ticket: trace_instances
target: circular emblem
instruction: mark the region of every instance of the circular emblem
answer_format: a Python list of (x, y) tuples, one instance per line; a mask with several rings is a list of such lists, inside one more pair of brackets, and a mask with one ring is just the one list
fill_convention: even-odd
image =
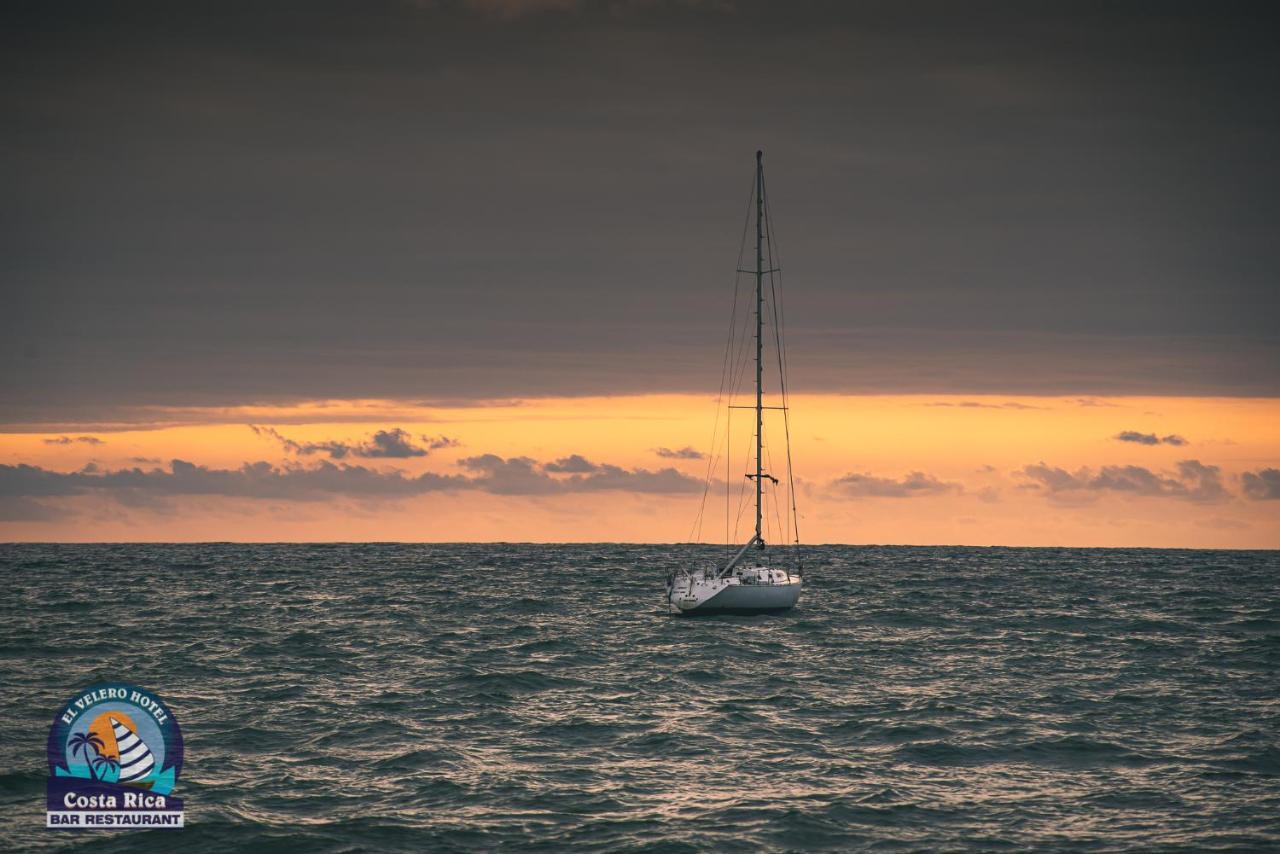
[(181, 826), (181, 801), (170, 796), (183, 766), (183, 740), (176, 718), (160, 698), (146, 690), (127, 683), (97, 683), (72, 697), (56, 712), (47, 745), (49, 767), (49, 827), (134, 826)]

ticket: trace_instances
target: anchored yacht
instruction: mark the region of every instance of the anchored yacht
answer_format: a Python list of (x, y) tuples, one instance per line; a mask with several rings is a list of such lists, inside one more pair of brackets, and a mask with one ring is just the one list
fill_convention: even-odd
[[(802, 586), (798, 526), (791, 461), (782, 314), (779, 300), (780, 274), (768, 212), (762, 153), (757, 151), (753, 195), (755, 211), (755, 269), (743, 269), (741, 248), (736, 273), (754, 275), (754, 309), (743, 319), (755, 327), (739, 336), (737, 326), (738, 281), (735, 277), (734, 318), (731, 322), (716, 422), (727, 390), (729, 414), (738, 409), (754, 409), (754, 471), (746, 473), (741, 484), (751, 483), (754, 500), (754, 534), (722, 564), (693, 568), (680, 567), (667, 576), (666, 595), (669, 610), (682, 615), (771, 613), (788, 610), (799, 602)], [(785, 490), (779, 478), (765, 471), (766, 453), (764, 411), (781, 411), (786, 450)], [(773, 331), (779, 381), (780, 405), (766, 406), (764, 389), (766, 316)], [(754, 344), (754, 406), (733, 406), (733, 392), (746, 367), (745, 354), (747, 342)], [(766, 547), (766, 518), (776, 521), (776, 533), (793, 541), (785, 548)], [(698, 539), (716, 455), (709, 457), (707, 484), (693, 539)], [(726, 539), (730, 537), (732, 492), (731, 479), (726, 475)], [(724, 433), (726, 469), (729, 465), (730, 417), (726, 416)], [(745, 507), (745, 488), (739, 492), (738, 509)], [(772, 505), (773, 517), (766, 516), (766, 503)], [(713, 432), (713, 446), (718, 443), (718, 434)], [(744, 226), (743, 247), (747, 240)]]

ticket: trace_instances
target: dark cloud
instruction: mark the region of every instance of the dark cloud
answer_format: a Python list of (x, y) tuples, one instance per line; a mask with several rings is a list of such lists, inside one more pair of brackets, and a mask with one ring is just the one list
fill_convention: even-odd
[(1021, 473), (1031, 480), (1030, 486), (1044, 491), (1052, 497), (1078, 498), (1100, 493), (1122, 493), (1151, 497), (1166, 497), (1205, 503), (1225, 501), (1230, 497), (1223, 484), (1219, 467), (1202, 463), (1197, 460), (1185, 460), (1178, 463), (1175, 472), (1159, 473), (1140, 466), (1103, 466), (1096, 470), (1085, 467), (1073, 472), (1041, 463), (1024, 467)]
[(409, 474), (399, 471), (381, 471), (360, 465), (322, 461), (312, 467), (276, 466), (266, 462), (247, 463), (236, 469), (215, 469), (176, 459), (167, 468), (104, 470), (89, 468), (76, 472), (57, 472), (26, 464), (0, 466), (0, 498), (25, 501), (90, 494), (108, 494), (120, 500), (136, 502), (139, 498), (205, 495), (308, 501), (340, 496), (374, 498), (400, 498), (432, 492), (471, 490), (510, 495), (548, 495), (609, 490), (659, 494), (688, 494), (701, 492), (703, 483), (671, 469), (653, 471), (598, 464), (589, 473), (563, 476), (526, 457), (504, 458), (489, 453), (459, 461), (467, 475)]
[(1134, 431), (1123, 431), (1112, 438), (1114, 438), (1119, 441), (1129, 442), (1147, 445), (1156, 445), (1160, 443), (1159, 437), (1154, 434), (1145, 434)]
[(92, 445), (101, 445), (105, 443), (103, 440), (93, 436), (83, 436), (75, 437), (61, 436), (54, 438), (47, 438), (42, 440), (45, 444), (54, 445), (68, 445), (76, 443), (80, 443)]
[(716, 389), (729, 296), (716, 282), (729, 271), (756, 147), (764, 147), (785, 270), (793, 390), (974, 394), (1280, 394), (1278, 303), (1280, 150), (1274, 11), (1268, 4), (907, 2), (731, 3), (583, 3), (565, 11), (492, 1), (487, 13), (456, 2), (310, 3), (307, 7), (225, 0), (214, 14), (202, 4), (26, 3), (7, 11), (0, 44), (6, 71), (0, 131), (0, 273), (7, 308), (0, 316), (0, 421), (90, 418), (110, 405), (207, 405), (331, 398), (446, 399)]
[(962, 401), (960, 402), (934, 402), (925, 404), (926, 406), (937, 407), (974, 408), (995, 409), (1032, 410), (1045, 408), (1011, 401), (997, 404), (974, 401)]
[(573, 455), (543, 466), (528, 457), (502, 458), (491, 453), (459, 460), (459, 465), (480, 475), (486, 491), (502, 494), (525, 494), (530, 495), (609, 490), (663, 494), (685, 494), (702, 492), (703, 482), (670, 468), (651, 471), (644, 469), (629, 470), (614, 465), (593, 463), (578, 455)]
[(555, 473), (587, 473), (597, 470), (597, 466), (580, 455), (574, 454), (546, 464), (543, 470)]
[(847, 497), (885, 497), (902, 498), (926, 496), (961, 491), (960, 484), (941, 481), (932, 475), (917, 471), (906, 474), (901, 480), (851, 473), (833, 482), (834, 490)]
[(351, 453), (351, 447), (349, 443), (339, 441), (301, 442), (288, 438), (273, 428), (253, 425), (247, 425), (255, 434), (274, 439), (279, 442), (287, 451), (300, 455), (306, 456), (321, 453), (329, 455), (331, 459), (343, 459)]
[(661, 447), (654, 449), (654, 453), (661, 458), (670, 459), (693, 460), (701, 460), (706, 458), (705, 454), (689, 446), (674, 450), (665, 447)]
[(534, 459), (522, 456), (505, 459), (492, 453), (461, 459), (460, 466), (477, 474), (476, 480), (485, 482), (486, 491), (507, 495), (534, 495), (549, 494), (562, 491), (561, 482), (545, 473)]
[(1113, 437), (1117, 441), (1133, 443), (1151, 446), (1163, 444), (1175, 446), (1184, 446), (1189, 444), (1187, 439), (1175, 434), (1170, 434), (1162, 437), (1152, 433), (1142, 433), (1138, 431), (1126, 430)]
[(253, 425), (248, 425), (256, 434), (278, 440), (287, 451), (303, 456), (326, 454), (332, 459), (343, 459), (349, 456), (368, 458), (385, 458), (402, 459), (427, 456), (431, 450), (456, 447), (460, 444), (457, 440), (442, 436), (432, 438), (425, 436), (420, 437), (426, 446), (415, 445), (409, 432), (399, 428), (375, 431), (365, 442), (353, 443), (336, 440), (313, 442), (301, 442), (288, 438), (273, 428)]
[(1245, 495), (1251, 499), (1260, 500), (1280, 500), (1280, 469), (1272, 468), (1265, 468), (1255, 472), (1246, 472), (1241, 475), (1242, 488)]
[(375, 432), (369, 441), (354, 451), (355, 455), (373, 458), (401, 458), (422, 457), (428, 455), (428, 449), (413, 445), (410, 434), (399, 428), (389, 430), (380, 430)]
[(576, 475), (566, 481), (570, 491), (599, 491), (612, 490), (659, 494), (685, 494), (702, 493), (704, 486), (703, 481), (684, 474), (673, 468), (665, 468), (654, 471), (643, 469), (630, 470), (614, 465), (600, 464), (593, 473), (585, 476)]

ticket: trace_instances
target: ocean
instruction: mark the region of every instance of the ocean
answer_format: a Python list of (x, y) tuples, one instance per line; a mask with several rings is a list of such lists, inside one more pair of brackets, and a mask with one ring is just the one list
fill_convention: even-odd
[[(682, 562), (710, 560), (725, 550), (702, 546), (592, 545), (133, 545), (0, 545), (5, 591), (0, 630), (4, 770), (0, 770), (0, 847), (15, 850), (91, 847), (96, 852), (177, 846), (184, 851), (528, 850), (737, 851), (782, 850), (1149, 850), (1280, 849), (1280, 552), (825, 546), (805, 549), (806, 589), (799, 609), (774, 616), (669, 617), (662, 602), (663, 575)], [(140, 833), (45, 831), (46, 737), (60, 704), (87, 685), (129, 681), (163, 697), (182, 727), (187, 758), (173, 794), (186, 800), (186, 829)]]

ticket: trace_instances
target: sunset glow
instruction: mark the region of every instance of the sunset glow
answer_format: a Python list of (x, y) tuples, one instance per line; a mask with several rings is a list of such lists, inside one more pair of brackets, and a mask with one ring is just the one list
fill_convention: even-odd
[[(700, 539), (711, 543), (725, 540), (724, 477), (737, 486), (744, 471), (740, 447), (726, 471), (722, 450), (709, 447), (716, 405), (713, 395), (656, 395), (482, 402), (336, 401), (216, 408), (137, 408), (106, 424), (12, 425), (0, 440), (5, 488), (0, 540), (126, 540), (685, 541), (691, 538), (712, 451), (717, 453)], [(810, 542), (1275, 548), (1279, 546), (1280, 402), (1271, 398), (1071, 397), (807, 394), (794, 396), (792, 430), (802, 539)], [(747, 420), (732, 425), (731, 438), (749, 439)], [(766, 423), (766, 439), (780, 436), (780, 423)]]

